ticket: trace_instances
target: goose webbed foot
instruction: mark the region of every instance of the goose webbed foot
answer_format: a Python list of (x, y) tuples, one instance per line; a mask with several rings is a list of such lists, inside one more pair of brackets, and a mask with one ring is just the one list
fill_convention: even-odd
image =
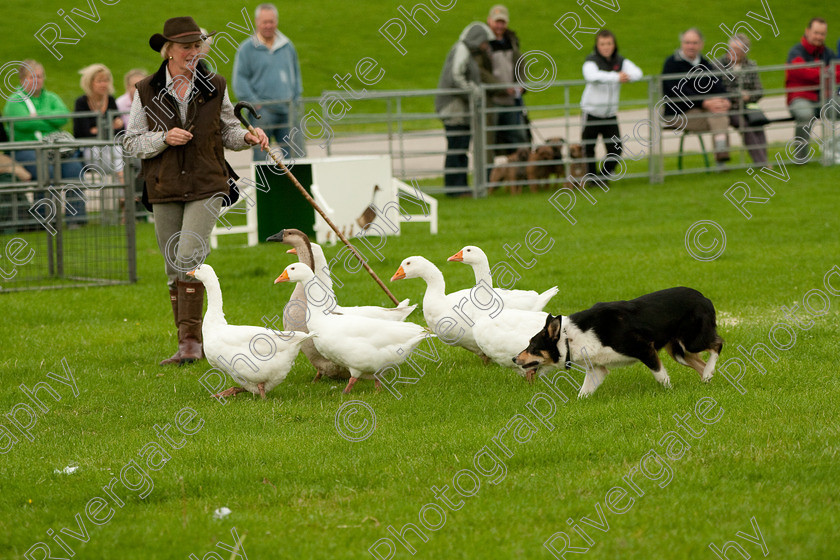
[(243, 388), (239, 387), (232, 387), (228, 389), (212, 396), (212, 397), (217, 398), (225, 398), (229, 397), (234, 396), (239, 393), (247, 391)]

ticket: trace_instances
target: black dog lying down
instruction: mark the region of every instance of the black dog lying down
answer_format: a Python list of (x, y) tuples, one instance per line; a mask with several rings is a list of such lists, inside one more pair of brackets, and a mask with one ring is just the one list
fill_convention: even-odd
[[(651, 370), (656, 380), (666, 387), (670, 387), (670, 379), (657, 354), (664, 347), (678, 363), (694, 368), (705, 382), (710, 381), (724, 341), (716, 332), (716, 315), (712, 302), (693, 288), (677, 287), (651, 293), (629, 301), (598, 303), (591, 308), (568, 316), (548, 316), (544, 328), (531, 339), (528, 348), (513, 359), (516, 364), (526, 369), (528, 378), (532, 378), (537, 369), (545, 366), (568, 367), (569, 361), (587, 366), (587, 374), (578, 396), (583, 397), (591, 395), (605, 379), (609, 368), (629, 365), (639, 360)], [(711, 354), (705, 363), (700, 354), (706, 350)]]

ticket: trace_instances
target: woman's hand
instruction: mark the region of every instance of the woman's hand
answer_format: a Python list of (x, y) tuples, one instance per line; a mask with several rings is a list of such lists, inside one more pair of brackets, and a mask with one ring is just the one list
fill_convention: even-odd
[(124, 125), (123, 119), (120, 117), (116, 117), (113, 122), (113, 127), (115, 130), (118, 129), (122, 129)]
[(176, 127), (168, 131), (165, 136), (165, 143), (171, 146), (178, 146), (186, 144), (193, 138), (193, 134), (190, 132), (181, 128)]
[(95, 126), (90, 129), (90, 134), (93, 136), (97, 136), (98, 134), (98, 127)]
[(728, 111), (731, 107), (731, 103), (728, 99), (720, 97), (715, 97), (704, 100), (701, 105), (705, 110), (714, 113), (724, 113)]
[(251, 145), (259, 145), (263, 151), (269, 151), (269, 140), (267, 136), (261, 128), (255, 128), (256, 136), (250, 132), (246, 133), (244, 137), (245, 142)]

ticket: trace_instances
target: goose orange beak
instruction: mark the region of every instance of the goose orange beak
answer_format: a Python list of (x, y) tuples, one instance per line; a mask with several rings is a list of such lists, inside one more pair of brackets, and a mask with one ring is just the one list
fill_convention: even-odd
[(461, 250), (447, 259), (447, 261), (450, 261), (463, 262), (463, 250)]
[(195, 275), (196, 270), (192, 270), (186, 273), (189, 276), (194, 277)]
[(284, 270), (282, 274), (278, 277), (275, 279), (274, 284), (276, 284), (282, 282), (289, 282), (290, 280), (287, 271)]
[(396, 280), (398, 280), (406, 278), (406, 275), (404, 270), (401, 265), (396, 272), (394, 274), (391, 279), (392, 282)]
[(288, 250), (287, 249), (286, 253), (289, 254), (297, 255), (297, 252), (295, 248), (292, 248)]

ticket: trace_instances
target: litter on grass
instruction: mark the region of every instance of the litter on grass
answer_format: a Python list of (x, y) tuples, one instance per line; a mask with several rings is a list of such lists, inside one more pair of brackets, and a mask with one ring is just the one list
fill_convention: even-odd
[(214, 519), (220, 520), (226, 517), (232, 513), (232, 510), (226, 507), (222, 507), (215, 510), (213, 516)]

